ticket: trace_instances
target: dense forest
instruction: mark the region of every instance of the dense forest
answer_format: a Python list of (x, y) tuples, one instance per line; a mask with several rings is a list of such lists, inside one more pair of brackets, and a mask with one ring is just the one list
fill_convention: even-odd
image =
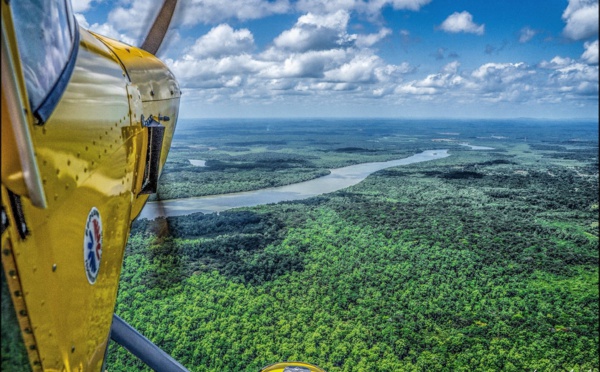
[[(405, 124), (385, 121), (376, 123), (307, 123), (305, 132), (299, 125), (270, 124), (270, 132), (256, 133), (263, 123), (209, 123), (194, 129), (196, 134), (176, 143), (162, 182), (186, 168), (182, 159), (207, 159), (207, 166), (194, 174), (220, 174), (196, 186), (204, 193), (225, 180), (250, 179), (263, 171), (279, 184), (293, 180), (287, 176), (298, 169), (299, 177), (340, 165), (407, 156), (426, 149), (449, 148), (452, 155), (445, 159), (381, 170), (353, 187), (309, 199), (208, 214), (135, 221), (127, 250), (116, 312), (192, 371), (255, 371), (275, 361), (301, 360), (316, 364), (329, 371), (520, 371), (598, 371), (598, 274), (598, 156), (597, 125), (570, 123), (451, 123), (419, 122)], [(117, 345), (111, 345), (107, 363), (111, 372), (143, 368), (140, 362)], [(493, 147), (491, 151), (475, 151), (457, 144), (462, 142)], [(180, 195), (195, 195), (191, 188)], [(173, 187), (162, 183), (161, 191)]]
[[(301, 360), (335, 371), (599, 371), (598, 123), (516, 121), (401, 121), (397, 120), (227, 121), (182, 121), (160, 181), (158, 200), (258, 189), (314, 178), (345, 165), (403, 158), (425, 150), (449, 149), (450, 157), (377, 171), (355, 186), (312, 198), (213, 213), (134, 221), (126, 251), (115, 312), (192, 371), (256, 371), (273, 362)], [(149, 370), (122, 347), (111, 342), (105, 364), (107, 372)], [(20, 356), (5, 338), (5, 320), (10, 320), (11, 306), (2, 295), (3, 368)], [(487, 150), (473, 150), (463, 144), (491, 147)], [(206, 160), (205, 166), (194, 166), (189, 160)]]

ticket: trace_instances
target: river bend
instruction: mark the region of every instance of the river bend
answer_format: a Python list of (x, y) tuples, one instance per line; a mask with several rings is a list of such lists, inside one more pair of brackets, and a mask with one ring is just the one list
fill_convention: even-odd
[(440, 159), (450, 156), (447, 149), (440, 150), (428, 150), (403, 159), (381, 162), (363, 163), (340, 168), (332, 169), (329, 175), (311, 180), (289, 185), (244, 192), (207, 196), (167, 200), (159, 202), (148, 202), (141, 212), (139, 218), (155, 219), (160, 216), (172, 216), (185, 215), (199, 212), (206, 213), (219, 212), (240, 207), (247, 207), (284, 201), (300, 200), (336, 191), (357, 184), (374, 172), (387, 168)]

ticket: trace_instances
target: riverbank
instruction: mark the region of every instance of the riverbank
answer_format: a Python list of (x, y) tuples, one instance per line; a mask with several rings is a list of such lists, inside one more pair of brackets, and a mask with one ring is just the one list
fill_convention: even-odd
[(199, 197), (176, 199), (147, 203), (138, 218), (154, 219), (160, 217), (185, 215), (195, 213), (212, 213), (240, 207), (248, 207), (265, 204), (276, 203), (283, 201), (300, 200), (332, 192), (355, 185), (374, 172), (387, 168), (440, 159), (450, 156), (447, 149), (429, 150), (403, 159), (381, 162), (364, 163), (340, 168), (332, 169), (329, 175), (311, 180), (289, 185), (245, 192)]

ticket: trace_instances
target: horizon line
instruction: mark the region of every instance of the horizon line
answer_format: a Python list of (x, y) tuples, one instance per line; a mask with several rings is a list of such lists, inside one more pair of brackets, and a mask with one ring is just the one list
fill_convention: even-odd
[(311, 120), (334, 120), (343, 119), (384, 120), (455, 120), (459, 121), (478, 120), (488, 121), (509, 120), (524, 120), (547, 121), (575, 121), (596, 122), (600, 121), (598, 117), (594, 118), (554, 118), (532, 117), (516, 117), (504, 118), (482, 117), (475, 117), (471, 118), (465, 117), (395, 117), (373, 116), (299, 116), (295, 117), (291, 116), (274, 117), (268, 116), (222, 117), (181, 117), (177, 120), (296, 120), (300, 119)]

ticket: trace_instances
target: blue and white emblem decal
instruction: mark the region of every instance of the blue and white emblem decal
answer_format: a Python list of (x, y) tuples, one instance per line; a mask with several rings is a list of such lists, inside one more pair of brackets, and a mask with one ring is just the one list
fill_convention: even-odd
[(97, 278), (100, 266), (102, 251), (102, 223), (99, 211), (94, 206), (89, 212), (86, 224), (83, 249), (84, 257), (84, 264), (87, 278), (90, 284), (94, 284)]

